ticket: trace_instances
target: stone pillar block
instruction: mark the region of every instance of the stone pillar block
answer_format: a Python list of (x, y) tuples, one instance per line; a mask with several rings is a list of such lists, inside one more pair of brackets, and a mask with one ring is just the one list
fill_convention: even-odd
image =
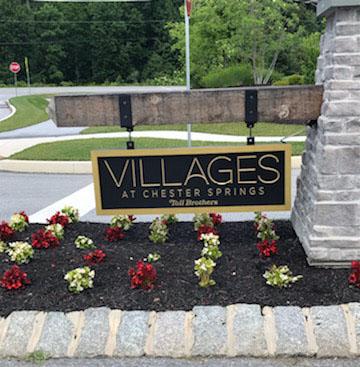
[(318, 14), (327, 16), (326, 31), (321, 40), (321, 52), (316, 73), (316, 82), (324, 85), (324, 98), (321, 116), (316, 127), (309, 128), (306, 147), (302, 162), (302, 171), (298, 180), (297, 193), (292, 214), (293, 226), (306, 252), (310, 264), (324, 266), (348, 266), (352, 260), (360, 260), (360, 89), (360, 0), (318, 0)]

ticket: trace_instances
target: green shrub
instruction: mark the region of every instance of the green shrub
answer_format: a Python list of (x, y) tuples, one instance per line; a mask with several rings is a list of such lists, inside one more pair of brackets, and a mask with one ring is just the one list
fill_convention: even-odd
[(292, 74), (294, 75), (287, 76), (273, 83), (273, 85), (278, 86), (296, 85), (300, 85), (304, 84), (304, 76), (296, 74)]
[(214, 70), (209, 73), (201, 79), (201, 86), (207, 88), (215, 88), (230, 87), (247, 86), (253, 84), (253, 76), (252, 69), (251, 65), (247, 64), (240, 64), (221, 69)]

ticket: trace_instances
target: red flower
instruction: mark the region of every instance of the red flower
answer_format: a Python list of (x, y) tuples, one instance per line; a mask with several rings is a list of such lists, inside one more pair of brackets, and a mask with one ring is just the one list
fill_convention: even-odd
[(3, 221), (0, 225), (0, 240), (2, 241), (6, 241), (12, 238), (15, 233), (15, 232), (10, 226), (7, 222)]
[(269, 257), (274, 254), (277, 254), (278, 252), (277, 244), (275, 240), (267, 241), (269, 240), (265, 240), (257, 244), (257, 249), (259, 250), (259, 254), (260, 256)]
[(352, 261), (351, 265), (352, 271), (348, 279), (349, 284), (357, 287), (360, 288), (360, 262), (358, 261)]
[(142, 261), (138, 261), (137, 264), (136, 269), (132, 268), (129, 269), (128, 273), (131, 278), (131, 289), (137, 288), (141, 288), (145, 290), (150, 290), (154, 288), (154, 284), (157, 278), (157, 272), (153, 265), (149, 263), (145, 263)]
[(210, 213), (210, 216), (212, 220), (214, 226), (216, 226), (222, 223), (222, 216), (220, 214), (214, 213)]
[(353, 273), (351, 273), (348, 279), (349, 284), (351, 285), (355, 285), (359, 282), (359, 278), (358, 273), (357, 275), (354, 271)]
[(128, 215), (129, 220), (132, 222), (134, 222), (136, 219), (137, 218), (133, 215)]
[(106, 256), (106, 254), (101, 250), (97, 250), (90, 252), (86, 255), (83, 255), (83, 258), (87, 265), (92, 266), (100, 263), (103, 262)]
[(114, 242), (115, 241), (124, 239), (125, 235), (122, 228), (117, 226), (115, 227), (109, 227), (107, 228), (105, 233), (106, 237), (106, 240), (110, 242)]
[(67, 215), (63, 214), (58, 211), (49, 219), (47, 219), (48, 223), (51, 224), (59, 224), (65, 227), (69, 224), (69, 218)]
[(41, 229), (36, 232), (32, 234), (31, 239), (32, 237), (32, 247), (40, 249), (45, 247), (45, 249), (59, 246), (60, 242), (58, 238), (50, 231), (46, 231), (43, 229)]
[(27, 224), (28, 222), (29, 224), (29, 218), (25, 212), (23, 211), (22, 211), (19, 213), (22, 217), (23, 215), (23, 217)]
[(200, 242), (201, 238), (201, 235), (204, 234), (208, 234), (213, 233), (214, 235), (218, 235), (218, 231), (213, 227), (208, 226), (204, 224), (202, 224), (198, 229), (197, 234), (197, 238)]
[(5, 272), (3, 276), (0, 280), (0, 286), (9, 290), (13, 290), (18, 289), (25, 286), (26, 285), (31, 283), (29, 279), (27, 277), (27, 273), (23, 272), (17, 265), (15, 265)]

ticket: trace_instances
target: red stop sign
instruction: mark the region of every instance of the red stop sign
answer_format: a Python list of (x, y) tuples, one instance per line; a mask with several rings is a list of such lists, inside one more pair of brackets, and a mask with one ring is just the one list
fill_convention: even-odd
[(12, 62), (9, 67), (9, 70), (14, 73), (16, 74), (20, 72), (21, 68), (20, 64), (16, 62)]

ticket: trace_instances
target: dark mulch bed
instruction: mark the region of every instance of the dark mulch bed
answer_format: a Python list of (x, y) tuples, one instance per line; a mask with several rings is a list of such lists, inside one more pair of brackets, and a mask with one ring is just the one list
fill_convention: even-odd
[[(337, 304), (360, 301), (360, 290), (349, 288), (347, 281), (349, 270), (333, 270), (312, 268), (307, 265), (304, 252), (293, 230), (290, 221), (276, 221), (277, 234), (281, 237), (279, 244), (280, 254), (271, 260), (278, 265), (288, 264), (295, 275), (302, 274), (305, 278), (288, 289), (276, 289), (266, 285), (262, 275), (267, 265), (258, 260), (253, 222), (233, 223), (223, 223), (220, 228), (223, 257), (219, 260), (213, 277), (217, 282), (216, 286), (204, 290), (199, 287), (197, 278), (194, 274), (194, 260), (200, 257), (202, 245), (196, 238), (192, 223), (177, 223), (171, 228), (169, 243), (162, 245), (154, 245), (148, 239), (148, 224), (136, 224), (128, 233), (126, 239), (115, 243), (107, 243), (104, 239), (105, 224), (78, 223), (67, 228), (65, 238), (56, 250), (36, 250), (35, 257), (29, 264), (20, 266), (26, 272), (33, 283), (25, 289), (13, 291), (0, 290), (0, 315), (6, 315), (15, 310), (71, 311), (103, 306), (125, 310), (190, 310), (196, 305), (227, 305), (237, 303), (254, 303), (271, 306), (284, 305), (308, 306)], [(77, 250), (73, 242), (78, 234), (86, 235), (102, 246), (107, 255), (105, 262), (95, 267), (96, 274), (93, 289), (88, 290), (79, 295), (74, 295), (68, 292), (67, 285), (63, 278), (67, 271), (83, 265), (82, 255), (89, 251)], [(148, 292), (130, 289), (128, 270), (138, 260), (155, 251), (161, 254), (161, 260), (156, 263), (158, 278), (156, 288)], [(17, 240), (29, 240), (30, 234), (42, 226), (32, 224), (27, 231), (17, 235)], [(0, 254), (0, 273), (11, 266), (6, 255)]]

